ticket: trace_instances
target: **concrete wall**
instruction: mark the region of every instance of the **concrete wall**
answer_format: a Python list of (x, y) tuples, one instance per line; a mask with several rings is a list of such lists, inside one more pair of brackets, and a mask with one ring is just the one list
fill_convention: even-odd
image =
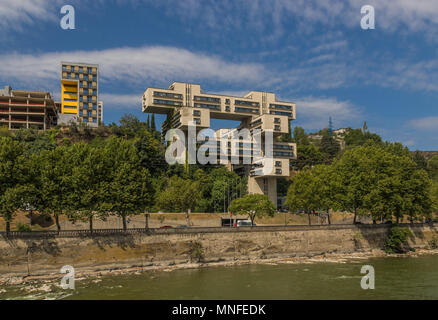
[[(292, 228), (278, 227), (265, 227), (241, 230), (222, 228), (199, 228), (195, 234), (190, 230), (159, 230), (151, 236), (141, 232), (133, 232), (123, 235), (79, 236), (73, 234), (69, 237), (50, 237), (42, 238), (32, 237), (19, 239), (0, 237), (0, 276), (10, 276), (37, 275), (58, 273), (61, 267), (68, 264), (74, 266), (77, 271), (90, 271), (137, 266), (166, 265), (190, 262), (190, 251), (195, 241), (201, 243), (205, 253), (205, 260), (210, 261), (282, 257), (303, 256), (335, 252), (344, 253), (383, 248), (389, 227), (385, 225), (371, 226), (333, 226), (296, 227)], [(413, 247), (426, 247), (429, 241), (438, 235), (438, 226), (430, 225), (415, 225), (410, 227), (414, 235), (410, 242)]]

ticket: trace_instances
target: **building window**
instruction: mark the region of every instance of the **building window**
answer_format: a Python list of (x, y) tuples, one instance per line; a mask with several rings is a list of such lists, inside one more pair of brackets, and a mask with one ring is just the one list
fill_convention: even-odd
[(209, 109), (220, 110), (220, 106), (216, 105), (204, 104), (195, 103), (194, 106), (198, 108), (205, 108)]
[(282, 170), (277, 168), (275, 172), (277, 174), (282, 174)]
[(194, 116), (200, 116), (201, 114), (202, 113), (198, 110), (194, 110), (193, 113)]
[(274, 123), (281, 123), (281, 119), (279, 118), (274, 118)]
[(197, 101), (202, 101), (209, 102), (220, 103), (220, 98), (209, 97), (199, 96), (194, 96), (194, 100)]
[(279, 125), (275, 125), (274, 128), (274, 130), (279, 131), (281, 130), (279, 129), (281, 129)]
[(276, 161), (275, 164), (276, 167), (281, 167), (281, 161)]
[(243, 105), (257, 107), (259, 106), (259, 103), (258, 102), (254, 102), (241, 100), (235, 100), (234, 103), (238, 105)]
[(292, 106), (285, 105), (271, 104), (270, 103), (270, 107), (273, 108), (287, 110), (292, 110)]
[(253, 113), (257, 113), (258, 115), (259, 111), (255, 109), (253, 109), (247, 108), (235, 107), (235, 112)]

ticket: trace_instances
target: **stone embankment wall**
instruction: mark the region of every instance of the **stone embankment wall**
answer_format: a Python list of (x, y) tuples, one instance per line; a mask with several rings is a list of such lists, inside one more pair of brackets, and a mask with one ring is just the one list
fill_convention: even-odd
[[(44, 237), (38, 236), (21, 237), (17, 236), (8, 237), (0, 236), (0, 277), (11, 276), (44, 275), (59, 273), (60, 268), (65, 265), (71, 265), (82, 272), (124, 268), (136, 266), (173, 265), (191, 262), (193, 249), (201, 245), (205, 262), (301, 256), (309, 256), (327, 253), (349, 253), (357, 251), (366, 251), (383, 248), (389, 229), (388, 225), (337, 225), (328, 226), (296, 227), (263, 227), (251, 229), (206, 228), (178, 230), (157, 230), (148, 234), (138, 231), (125, 234), (117, 233), (96, 235), (70, 233), (69, 235), (61, 236), (48, 235)], [(409, 241), (413, 247), (427, 247), (430, 240), (438, 237), (438, 225), (428, 224), (407, 225), (414, 235)]]

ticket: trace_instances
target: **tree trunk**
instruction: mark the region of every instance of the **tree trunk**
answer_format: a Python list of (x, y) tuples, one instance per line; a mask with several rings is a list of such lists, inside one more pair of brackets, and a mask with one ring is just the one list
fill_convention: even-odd
[(374, 219), (373, 218), (373, 223), (374, 225), (377, 224), (376, 220)]
[(6, 221), (6, 234), (9, 234), (10, 232), (10, 221)]
[(330, 213), (327, 214), (328, 224), (331, 225), (330, 214)]
[(397, 215), (396, 218), (396, 223), (399, 224), (399, 215)]
[(255, 216), (250, 216), (251, 222), (251, 227), (255, 226), (254, 225)]
[(57, 213), (55, 216), (55, 220), (57, 228), (58, 233), (61, 229), (61, 227), (59, 223), (59, 217)]
[(89, 219), (89, 224), (90, 232), (92, 235), (93, 231), (93, 216), (90, 216)]
[(357, 212), (355, 208), (354, 213), (353, 225), (354, 224), (356, 224)]
[(311, 225), (311, 213), (308, 213), (308, 224)]
[(126, 217), (125, 215), (122, 215), (123, 229), (125, 232), (127, 230)]

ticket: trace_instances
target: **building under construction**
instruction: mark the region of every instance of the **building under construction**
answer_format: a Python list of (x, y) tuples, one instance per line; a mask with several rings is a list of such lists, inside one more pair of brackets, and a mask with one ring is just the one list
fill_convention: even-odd
[(9, 130), (20, 129), (25, 129), (30, 128), (40, 130), (46, 130), (56, 125), (57, 114), (56, 105), (49, 92), (38, 91), (12, 90), (11, 86), (6, 86), (4, 89), (0, 90), (0, 126), (6, 126)]

